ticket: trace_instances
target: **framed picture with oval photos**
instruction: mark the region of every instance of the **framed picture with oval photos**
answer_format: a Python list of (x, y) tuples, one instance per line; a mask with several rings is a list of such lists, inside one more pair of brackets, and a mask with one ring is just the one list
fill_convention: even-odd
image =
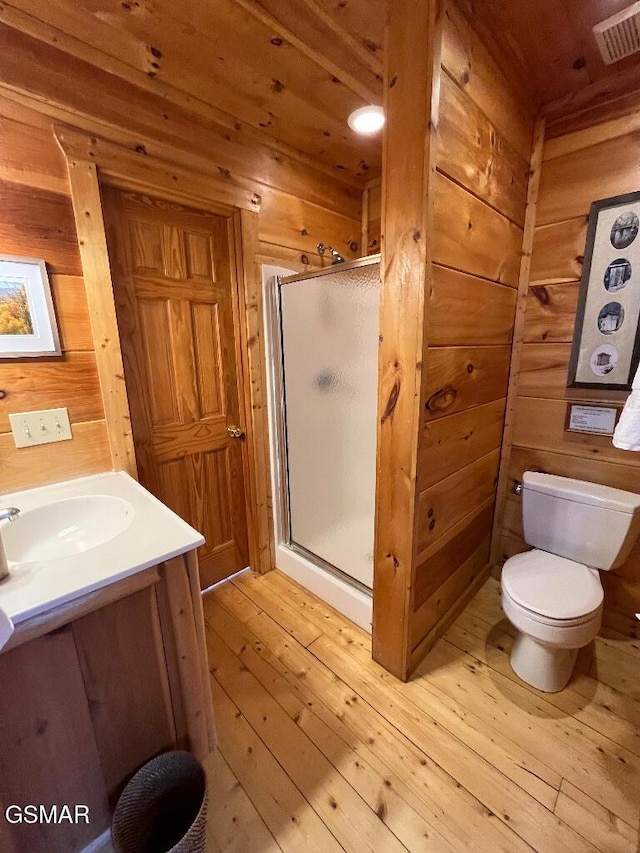
[(571, 388), (586, 388), (616, 391), (629, 390), (640, 358), (640, 191), (593, 202), (590, 208), (584, 262), (567, 384)]

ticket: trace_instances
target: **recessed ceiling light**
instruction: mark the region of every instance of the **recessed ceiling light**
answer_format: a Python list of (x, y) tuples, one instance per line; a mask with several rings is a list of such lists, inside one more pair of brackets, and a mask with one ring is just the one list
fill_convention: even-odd
[(351, 129), (358, 133), (365, 134), (371, 134), (381, 129), (385, 122), (385, 117), (383, 107), (371, 105), (357, 109), (348, 116), (348, 124)]

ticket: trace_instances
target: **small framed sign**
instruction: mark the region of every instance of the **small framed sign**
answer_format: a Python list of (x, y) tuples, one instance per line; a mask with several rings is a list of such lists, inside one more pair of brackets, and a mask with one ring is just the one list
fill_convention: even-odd
[(565, 431), (612, 436), (621, 410), (619, 406), (598, 406), (579, 403), (579, 404), (570, 403), (567, 407), (565, 426)]
[(62, 355), (47, 270), (44, 260), (13, 256), (0, 255), (0, 359)]
[(593, 202), (590, 210), (584, 261), (568, 378), (568, 387), (614, 390), (629, 390), (640, 359), (640, 191)]

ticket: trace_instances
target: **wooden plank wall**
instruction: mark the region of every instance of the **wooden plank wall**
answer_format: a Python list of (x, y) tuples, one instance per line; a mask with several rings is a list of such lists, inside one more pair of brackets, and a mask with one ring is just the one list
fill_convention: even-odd
[[(418, 492), (410, 647), (413, 668), (467, 599), (488, 564), (490, 539), (504, 418), (533, 129), (533, 111), (516, 88), (506, 66), (499, 66), (452, 1), (444, 21), (431, 294), (426, 314), (426, 334), (424, 407), (418, 450)], [(375, 221), (368, 236), (375, 239)]]
[[(8, 360), (0, 363), (0, 388), (7, 394), (0, 402), (0, 491), (4, 492), (111, 469), (111, 461), (77, 239), (64, 159), (55, 142), (47, 119), (38, 113), (0, 101), (0, 199), (0, 246), (4, 254), (45, 258), (48, 267), (64, 353), (63, 358)], [(8, 421), (8, 413), (60, 406), (68, 406), (73, 435), (73, 441), (16, 450)]]
[[(640, 159), (637, 142), (640, 92), (573, 116), (565, 113), (548, 117), (529, 286), (522, 354), (501, 545), (503, 559), (528, 548), (522, 537), (521, 499), (512, 494), (513, 484), (521, 479), (524, 470), (538, 470), (613, 486), (635, 492), (640, 491), (640, 455), (615, 449), (609, 438), (569, 434), (563, 428), (568, 399), (597, 403), (620, 400), (620, 393), (602, 391), (567, 391), (566, 382), (585, 243), (588, 212), (592, 201), (639, 189)], [(640, 609), (640, 581), (637, 570), (640, 559), (640, 545), (636, 547), (626, 565), (614, 573), (602, 574), (605, 590), (605, 621), (629, 633), (636, 633), (634, 614)]]
[(405, 680), (409, 672), (409, 649), (417, 503), (417, 464), (424, 379), (421, 368), (423, 361), (426, 305), (429, 297), (433, 236), (434, 206), (431, 191), (436, 175), (437, 134), (444, 0), (426, 4), (419, 0), (400, 0), (388, 16), (385, 65), (385, 89), (384, 106), (387, 118), (383, 141), (381, 290), (378, 381), (376, 494), (372, 637), (372, 657), (397, 677)]
[[(147, 95), (96, 70), (90, 74), (77, 61), (26, 36), (11, 36), (11, 49), (3, 53), (3, 80), (10, 79), (11, 89), (0, 92), (0, 241), (3, 253), (44, 258), (48, 265), (64, 351), (64, 359), (7, 361), (0, 364), (0, 388), (8, 394), (0, 403), (0, 493), (112, 468), (65, 163), (51, 132), (52, 120), (63, 120), (112, 139), (143, 155), (147, 151), (191, 168), (215, 170), (217, 178), (228, 173), (226, 164), (243, 162), (244, 175), (263, 199), (259, 222), (259, 261), (304, 267), (318, 263), (315, 247), (320, 240), (335, 246), (347, 257), (360, 254), (360, 191), (292, 161), (275, 152), (246, 150), (246, 143), (215, 134), (193, 115), (193, 129), (181, 124), (179, 137), (147, 126), (142, 133), (134, 103), (153, 107)], [(8, 424), (8, 412), (68, 405), (74, 437), (72, 441), (16, 451)], [(35, 70), (40, 50), (54, 63), (41, 75)], [(32, 55), (22, 75), (15, 54), (24, 48)], [(207, 139), (212, 158), (205, 164), (201, 154)], [(55, 71), (74, 84), (67, 88)]]

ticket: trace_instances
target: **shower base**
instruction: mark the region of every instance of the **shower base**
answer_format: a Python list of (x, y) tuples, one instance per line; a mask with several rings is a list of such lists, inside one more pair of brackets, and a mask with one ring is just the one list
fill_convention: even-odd
[(372, 597), (370, 593), (365, 592), (338, 576), (315, 564), (294, 548), (281, 544), (276, 547), (276, 565), (284, 573), (326, 602), (367, 632), (371, 633), (372, 611)]

